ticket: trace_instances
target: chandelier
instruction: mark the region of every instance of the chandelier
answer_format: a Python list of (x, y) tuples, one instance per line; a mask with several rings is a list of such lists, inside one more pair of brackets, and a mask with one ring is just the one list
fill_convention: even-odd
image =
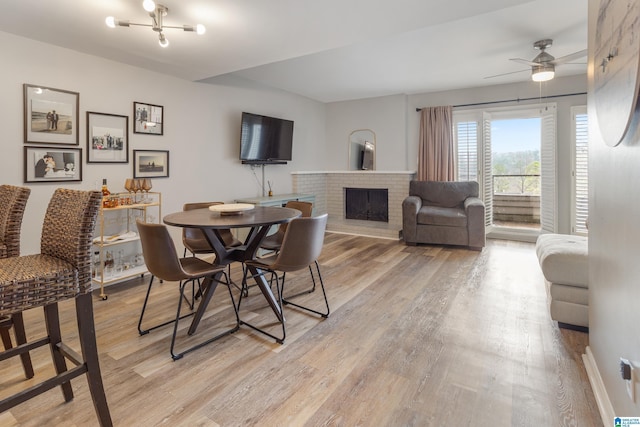
[(166, 47), (170, 44), (163, 32), (164, 29), (182, 29), (183, 31), (196, 32), (199, 36), (205, 33), (206, 29), (203, 24), (191, 25), (173, 26), (163, 25), (163, 18), (168, 14), (168, 9), (165, 5), (157, 4), (152, 0), (143, 0), (143, 8), (148, 12), (152, 22), (151, 24), (134, 23), (127, 20), (117, 20), (112, 16), (107, 17), (105, 21), (107, 26), (111, 28), (118, 26), (128, 27), (133, 26), (140, 26), (151, 27), (153, 31), (157, 31), (159, 38), (159, 45), (162, 47)]

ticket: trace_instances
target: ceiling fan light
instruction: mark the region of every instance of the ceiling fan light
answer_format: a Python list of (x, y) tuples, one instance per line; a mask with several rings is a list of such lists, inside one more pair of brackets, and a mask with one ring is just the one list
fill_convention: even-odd
[(532, 74), (532, 80), (536, 82), (541, 82), (548, 81), (554, 78), (555, 73), (553, 72), (555, 71), (542, 71)]
[(545, 65), (533, 66), (532, 69), (532, 75), (531, 77), (534, 82), (541, 82), (548, 81), (554, 78), (555, 74), (555, 67), (549, 63)]

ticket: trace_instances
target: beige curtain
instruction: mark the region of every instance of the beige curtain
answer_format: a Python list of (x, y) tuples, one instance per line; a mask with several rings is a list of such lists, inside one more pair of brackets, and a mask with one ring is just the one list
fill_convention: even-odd
[(440, 181), (455, 181), (455, 152), (453, 138), (452, 106), (439, 106), (437, 107), (422, 108), (421, 113), (419, 143), (418, 176), (417, 180)]

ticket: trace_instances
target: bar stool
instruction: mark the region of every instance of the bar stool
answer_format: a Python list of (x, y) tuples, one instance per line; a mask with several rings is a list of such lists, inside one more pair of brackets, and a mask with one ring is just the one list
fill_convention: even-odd
[[(22, 220), (27, 201), (31, 190), (26, 187), (21, 187), (9, 185), (0, 185), (0, 258), (6, 258), (20, 255), (20, 240)], [(13, 348), (9, 331), (13, 325), (17, 344), (23, 344), (27, 341), (23, 323), (22, 313), (17, 313), (9, 317), (0, 317), (0, 337), (6, 350)], [(32, 378), (34, 375), (33, 367), (29, 353), (25, 353), (20, 355), (26, 379)]]
[[(94, 227), (103, 195), (96, 191), (83, 191), (58, 188), (54, 193), (48, 205), (43, 224), (41, 240), (41, 250), (38, 254), (0, 259), (0, 316), (13, 316), (29, 309), (43, 306), (45, 317), (46, 335), (0, 353), (0, 361), (25, 353), (42, 346), (49, 346), (54, 364), (56, 375), (19, 392), (0, 400), (0, 413), (60, 385), (66, 403), (74, 398), (70, 380), (86, 373), (90, 392), (100, 426), (111, 426), (112, 422), (101, 376), (97, 349), (91, 290), (91, 247)], [(63, 341), (59, 319), (58, 302), (74, 298), (81, 355)], [(67, 360), (73, 363), (74, 367), (67, 369)]]

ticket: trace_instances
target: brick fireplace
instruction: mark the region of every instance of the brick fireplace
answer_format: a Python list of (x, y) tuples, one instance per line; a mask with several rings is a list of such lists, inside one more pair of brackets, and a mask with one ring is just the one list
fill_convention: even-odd
[[(315, 195), (315, 203), (314, 214), (329, 213), (327, 229), (329, 231), (398, 239), (402, 228), (402, 202), (408, 194), (409, 182), (416, 176), (414, 171), (325, 171), (321, 172), (292, 172), (293, 192)], [(353, 219), (346, 219), (345, 200), (346, 188), (377, 189), (386, 189), (388, 196), (388, 222)]]

